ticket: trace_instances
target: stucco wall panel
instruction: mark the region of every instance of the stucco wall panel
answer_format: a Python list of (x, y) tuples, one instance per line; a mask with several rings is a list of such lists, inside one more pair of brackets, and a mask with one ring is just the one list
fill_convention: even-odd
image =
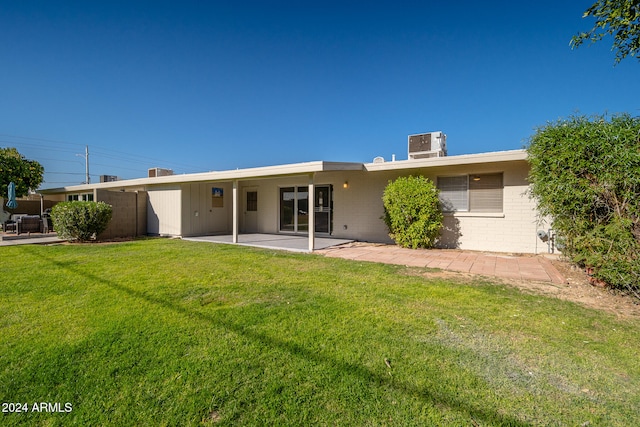
[[(182, 216), (182, 235), (186, 236), (216, 234), (226, 233), (230, 232), (229, 219), (232, 207), (232, 187), (231, 183), (195, 183), (181, 185), (182, 195), (182, 204), (181, 208)], [(212, 199), (212, 188), (223, 188), (223, 207), (214, 207)]]
[(177, 236), (181, 235), (181, 190), (179, 186), (172, 186), (170, 187), (153, 187), (148, 189), (147, 220), (147, 226), (148, 234), (155, 235)]

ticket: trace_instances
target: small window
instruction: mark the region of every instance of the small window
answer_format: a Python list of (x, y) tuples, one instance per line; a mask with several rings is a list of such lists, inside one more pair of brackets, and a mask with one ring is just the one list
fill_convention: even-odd
[(463, 212), (498, 213), (503, 212), (503, 173), (495, 173), (493, 174), (477, 174), (447, 177), (438, 177), (437, 186), (440, 191), (440, 197), (444, 212), (452, 212), (459, 211)]
[(246, 194), (246, 210), (254, 212), (258, 210), (258, 195), (257, 191), (248, 191)]

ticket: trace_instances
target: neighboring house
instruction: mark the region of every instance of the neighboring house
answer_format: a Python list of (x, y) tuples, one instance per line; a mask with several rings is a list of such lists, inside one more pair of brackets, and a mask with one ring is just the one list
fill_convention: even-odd
[[(478, 154), (422, 158), (410, 155), (410, 160), (384, 162), (378, 158), (374, 163), (354, 163), (321, 161), (225, 171), (154, 177), (41, 190), (51, 200), (108, 200), (114, 207), (114, 221), (131, 221), (135, 216), (137, 234), (176, 236), (251, 233), (296, 234), (308, 236), (310, 249), (316, 236), (326, 236), (372, 242), (390, 243), (383, 217), (382, 194), (388, 182), (401, 176), (422, 175), (437, 183), (445, 209), (445, 228), (438, 243), (439, 247), (486, 251), (527, 253), (546, 252), (546, 246), (535, 236), (538, 228), (534, 201), (527, 195), (529, 166), (524, 149)], [(131, 209), (115, 213), (121, 203), (128, 203)], [(129, 202), (118, 202), (125, 193), (134, 193), (129, 195)]]

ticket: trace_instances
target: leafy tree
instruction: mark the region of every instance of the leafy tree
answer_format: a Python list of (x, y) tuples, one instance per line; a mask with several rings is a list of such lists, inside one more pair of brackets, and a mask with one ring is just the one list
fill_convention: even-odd
[(540, 127), (530, 139), (527, 150), (531, 167), (529, 179), (531, 184), (531, 194), (537, 201), (540, 214), (551, 218), (553, 228), (561, 235), (564, 246), (562, 251), (578, 264), (594, 269), (594, 277), (616, 287), (637, 292), (640, 287), (640, 118), (625, 114), (615, 116), (608, 120), (603, 116), (588, 117), (582, 116), (573, 117)]
[(578, 47), (588, 40), (593, 44), (608, 35), (612, 35), (614, 39), (612, 50), (616, 51), (615, 65), (628, 56), (637, 56), (640, 61), (640, 0), (599, 0), (584, 12), (583, 18), (593, 16), (596, 20), (593, 28), (587, 32), (582, 32), (574, 36), (571, 41), (572, 48)]
[(4, 148), (0, 147), (0, 197), (7, 197), (8, 186), (10, 182), (14, 182), (16, 186), (16, 197), (21, 197), (27, 195), (29, 190), (38, 188), (43, 180), (44, 169), (42, 165), (36, 161), (27, 159), (14, 148)]
[(383, 195), (383, 201), (385, 212), (383, 218), (389, 230), (389, 236), (400, 246), (414, 248), (428, 248), (433, 246), (443, 224), (443, 215), (440, 208), (439, 191), (432, 182), (422, 176), (410, 177), (401, 177), (394, 181), (389, 181)]
[(67, 239), (76, 240), (83, 242), (97, 239), (98, 235), (106, 229), (112, 217), (112, 206), (103, 202), (75, 201), (70, 202), (62, 202), (57, 204), (52, 208), (51, 215), (54, 228), (60, 237)]

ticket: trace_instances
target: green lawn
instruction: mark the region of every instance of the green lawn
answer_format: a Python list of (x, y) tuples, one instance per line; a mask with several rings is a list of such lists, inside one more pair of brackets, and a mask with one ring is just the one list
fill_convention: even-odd
[[(462, 283), (425, 278), (399, 267), (231, 246), (160, 239), (102, 245), (18, 246), (0, 248), (0, 395), (3, 406), (0, 425), (86, 426), (293, 425), (415, 426), (436, 425), (467, 426), (510, 425), (623, 426), (640, 425), (640, 320), (623, 319), (561, 300), (522, 293), (518, 290), (489, 282)], [(15, 403), (26, 404), (28, 412), (16, 413)]]

